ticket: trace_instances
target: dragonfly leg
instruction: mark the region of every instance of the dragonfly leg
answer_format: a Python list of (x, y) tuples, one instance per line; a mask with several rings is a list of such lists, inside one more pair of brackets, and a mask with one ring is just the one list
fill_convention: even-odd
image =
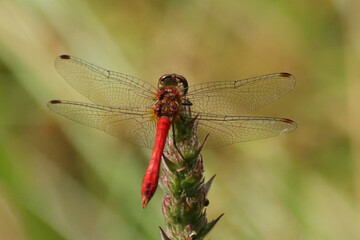
[(176, 143), (175, 134), (175, 128), (174, 124), (172, 124), (173, 138), (173, 140), (174, 146), (180, 155), (182, 159), (186, 162), (186, 161), (183, 155), (179, 149), (178, 148)]

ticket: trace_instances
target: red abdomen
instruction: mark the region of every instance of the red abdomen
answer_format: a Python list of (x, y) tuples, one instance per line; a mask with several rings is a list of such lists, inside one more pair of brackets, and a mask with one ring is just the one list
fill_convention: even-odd
[(144, 209), (154, 194), (156, 190), (158, 183), (159, 173), (161, 158), (171, 122), (168, 117), (160, 117), (158, 120), (155, 143), (152, 156), (150, 160), (148, 168), (144, 176), (141, 192), (142, 198), (142, 206)]

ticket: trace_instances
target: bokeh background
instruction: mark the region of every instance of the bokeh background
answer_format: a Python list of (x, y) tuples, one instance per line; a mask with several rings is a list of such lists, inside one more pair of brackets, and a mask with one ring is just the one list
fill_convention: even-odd
[(287, 117), (298, 122), (298, 130), (285, 136), (234, 145), (204, 152), (206, 178), (217, 174), (209, 196), (210, 204), (207, 211), (210, 220), (225, 212), (223, 218), (209, 235), (209, 239), (249, 239), (253, 240), (314, 239), (360, 239), (360, 36), (360, 0), (306, 0), (302, 1), (230, 0), (219, 1), (209, 0), (150, 0), (104, 1), (86, 0), (0, 0), (0, 239), (9, 240), (31, 239), (40, 240), (74, 239), (78, 240), (147, 239), (160, 239), (158, 226), (163, 226), (161, 211), (162, 190), (160, 189), (145, 210), (141, 209), (140, 196), (140, 185), (151, 151), (131, 145), (123, 139), (116, 139), (101, 132), (81, 125), (50, 112), (46, 105), (49, 100), (58, 99), (85, 101), (84, 97), (71, 88), (55, 71), (54, 58), (61, 54), (70, 54), (107, 68), (136, 76), (155, 84), (162, 74), (174, 72), (184, 75), (191, 84), (201, 82), (238, 79), (275, 72), (290, 72), (297, 77), (297, 87), (278, 101), (253, 114), (256, 115)]

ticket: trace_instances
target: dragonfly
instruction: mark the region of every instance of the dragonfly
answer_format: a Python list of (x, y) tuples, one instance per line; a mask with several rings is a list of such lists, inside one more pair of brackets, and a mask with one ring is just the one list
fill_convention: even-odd
[(142, 207), (145, 208), (155, 192), (158, 184), (160, 164), (167, 137), (174, 121), (185, 115), (185, 109), (191, 109), (191, 114), (195, 116), (198, 123), (197, 135), (198, 139), (207, 139), (205, 147), (219, 146), (276, 136), (294, 131), (297, 126), (295, 122), (289, 119), (285, 118), (250, 116), (246, 114), (274, 101), (294, 88), (296, 80), (294, 76), (288, 73), (281, 72), (234, 81), (221, 81), (202, 83), (189, 86), (187, 80), (182, 75), (174, 74), (166, 74), (160, 77), (157, 88), (143, 80), (123, 73), (108, 70), (69, 55), (60, 55), (55, 61), (55, 67), (59, 74), (76, 90), (87, 98), (91, 103), (61, 100), (53, 100), (48, 103), (48, 107), (53, 111), (65, 117), (80, 123), (103, 131), (117, 137), (122, 137), (133, 143), (145, 147), (154, 149), (144, 176), (141, 191)]

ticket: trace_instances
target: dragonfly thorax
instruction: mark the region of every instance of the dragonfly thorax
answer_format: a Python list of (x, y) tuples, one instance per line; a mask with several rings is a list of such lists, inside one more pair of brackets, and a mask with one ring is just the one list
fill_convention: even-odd
[(173, 87), (169, 87), (158, 90), (158, 91), (156, 99), (157, 99), (154, 109), (157, 116), (158, 117), (164, 116), (168, 117), (172, 119), (174, 118), (181, 112), (182, 108), (182, 96), (183, 96), (179, 90), (177, 88)]

